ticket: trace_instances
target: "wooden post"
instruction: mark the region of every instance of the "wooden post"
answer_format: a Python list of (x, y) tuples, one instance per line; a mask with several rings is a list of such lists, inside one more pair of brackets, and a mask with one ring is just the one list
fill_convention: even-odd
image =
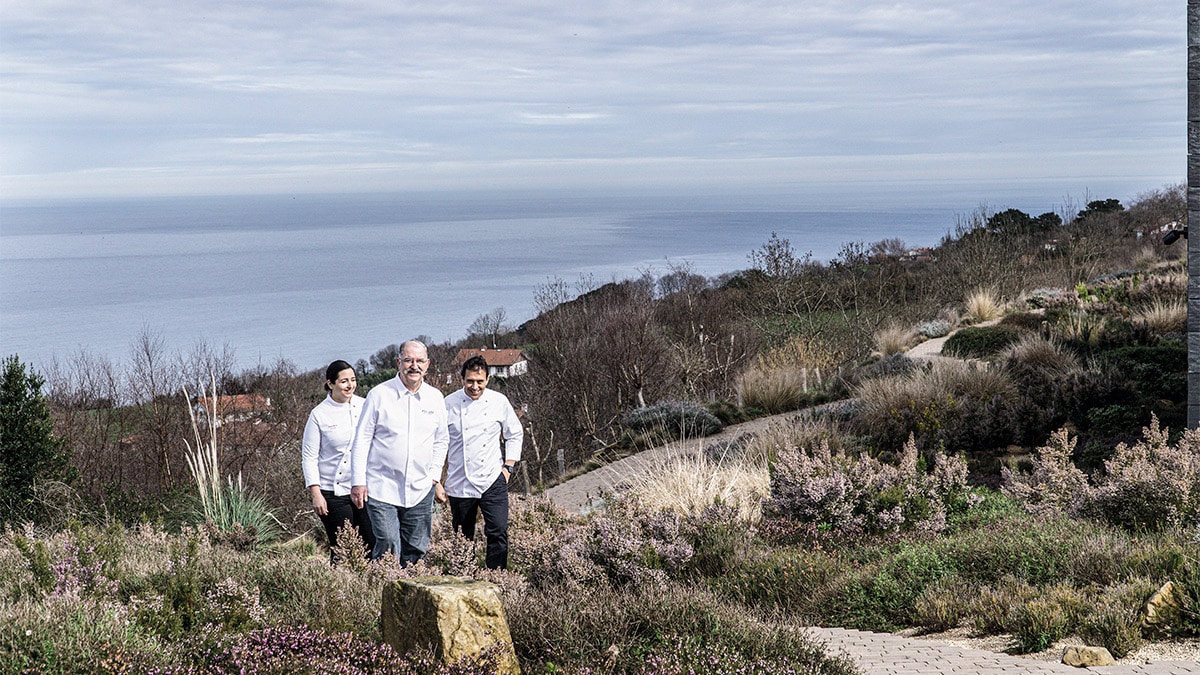
[[(1187, 38), (1188, 42), (1187, 71), (1187, 142), (1188, 148), (1187, 171), (1187, 227), (1195, 223), (1200, 230), (1200, 0), (1187, 0)], [(1200, 236), (1194, 245), (1190, 237), (1186, 240), (1188, 264), (1188, 315), (1187, 330), (1188, 352), (1188, 424), (1191, 429), (1200, 426)]]

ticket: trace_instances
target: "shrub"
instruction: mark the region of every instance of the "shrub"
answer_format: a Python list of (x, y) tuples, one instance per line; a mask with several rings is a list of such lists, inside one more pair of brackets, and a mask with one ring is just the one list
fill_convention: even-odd
[(743, 609), (701, 589), (672, 583), (662, 588), (597, 588), (582, 594), (568, 586), (553, 586), (523, 594), (506, 608), (514, 642), (524, 670), (531, 672), (617, 672), (632, 673), (713, 672), (717, 673), (768, 672), (850, 675), (854, 670), (848, 658), (827, 656), (800, 628), (784, 623), (765, 623)]
[(1117, 446), (1112, 458), (1104, 463), (1105, 470), (1091, 496), (1091, 509), (1111, 523), (1134, 529), (1160, 529), (1168, 527), (1193, 526), (1200, 522), (1200, 432), (1193, 429), (1186, 430), (1177, 445), (1170, 444), (1167, 430), (1160, 428), (1156, 417), (1152, 417), (1150, 425), (1144, 429), (1144, 439), (1130, 447), (1123, 443)]
[(937, 361), (929, 367), (916, 370), (906, 376), (886, 377), (864, 382), (856, 391), (860, 406), (855, 427), (870, 436), (883, 448), (897, 448), (911, 435), (926, 453), (940, 447), (966, 451), (1005, 445), (1012, 435), (1005, 425), (994, 426), (1005, 421), (994, 414), (981, 418), (984, 408), (998, 406), (1015, 395), (1012, 385), (1005, 373), (958, 361)]
[(850, 457), (842, 453), (833, 453), (825, 440), (810, 448), (791, 447), (780, 450), (771, 471), (771, 500), (766, 507), (771, 513), (801, 523), (815, 523), (829, 528), (832, 532), (852, 537), (883, 534), (911, 530), (938, 532), (945, 528), (948, 505), (956, 504), (966, 489), (966, 465), (962, 458), (935, 453), (933, 470), (928, 472), (918, 467), (918, 451), (911, 439), (905, 446), (898, 466), (891, 466), (869, 457)]
[(998, 325), (1011, 326), (1031, 332), (1040, 331), (1046, 321), (1045, 317), (1042, 313), (1028, 312), (1018, 312), (1004, 316), (1000, 321)]
[(1048, 648), (1071, 633), (1072, 625), (1066, 610), (1059, 602), (1038, 598), (1017, 606), (1010, 612), (1006, 627), (1012, 633), (1011, 651), (1019, 654), (1039, 652)]
[(1031, 308), (1038, 309), (1061, 308), (1078, 308), (1078, 298), (1075, 294), (1056, 288), (1040, 288), (1027, 292), (1026, 301)]
[(1090, 488), (1087, 477), (1072, 463), (1071, 458), (1077, 442), (1064, 428), (1054, 433), (1047, 444), (1037, 449), (1032, 459), (1033, 471), (1028, 475), (1016, 474), (1006, 467), (1002, 471), (1002, 491), (1005, 495), (1017, 500), (1031, 513), (1036, 515), (1055, 514), (1081, 515), (1088, 505)]
[(916, 333), (923, 337), (932, 339), (946, 336), (952, 330), (952, 325), (947, 321), (939, 319), (935, 319), (917, 325), (915, 329)]
[(486, 652), (475, 658), (465, 657), (452, 664), (442, 664), (431, 654), (398, 655), (389, 645), (372, 642), (350, 633), (330, 634), (304, 626), (277, 626), (236, 634), (224, 635), (215, 640), (198, 640), (192, 658), (196, 670), (170, 668), (157, 672), (164, 673), (242, 674), (249, 675), (292, 672), (311, 672), (317, 663), (321, 672), (338, 672), (358, 674), (377, 673), (393, 673), (400, 675), (482, 675), (495, 672), (495, 655)]
[(705, 408), (695, 404), (677, 401), (662, 401), (652, 405), (628, 411), (621, 419), (621, 427), (633, 433), (646, 437), (652, 445), (683, 438), (693, 438), (707, 436), (719, 431), (725, 426), (719, 419)]
[(1006, 633), (1012, 622), (1011, 617), (1016, 607), (1022, 606), (1034, 597), (1036, 590), (1027, 583), (1014, 577), (1008, 577), (1000, 580), (996, 585), (986, 585), (979, 588), (974, 596), (968, 596), (967, 607), (972, 628), (978, 633), (984, 635), (994, 635)]
[(1151, 424), (1144, 429), (1142, 440), (1131, 446), (1124, 443), (1118, 445), (1111, 459), (1104, 461), (1104, 471), (1093, 484), (1069, 460), (1077, 441), (1064, 430), (1054, 433), (1049, 444), (1036, 451), (1033, 475), (1019, 475), (1006, 470), (1003, 475), (1005, 493), (1021, 501), (1033, 513), (1057, 512), (1099, 517), (1113, 524), (1136, 530), (1189, 526), (1200, 522), (1200, 431), (1186, 430), (1177, 445), (1170, 445), (1168, 431), (1159, 427), (1157, 418), (1152, 417)]
[(1024, 331), (1018, 327), (1005, 325), (996, 325), (981, 327), (969, 327), (961, 329), (948, 338), (943, 348), (943, 353), (960, 358), (974, 358), (985, 359), (996, 355), (1016, 342), (1020, 338)]
[(1087, 644), (1103, 646), (1116, 658), (1123, 659), (1142, 645), (1141, 610), (1146, 598), (1157, 588), (1143, 578), (1134, 581), (1106, 589), (1095, 611), (1081, 620), (1078, 631), (1079, 635)]
[(1114, 349), (1103, 354), (1103, 359), (1126, 378), (1134, 382), (1139, 391), (1150, 397), (1172, 401), (1185, 401), (1187, 397), (1187, 349), (1182, 345), (1178, 343), (1154, 347), (1144, 346), (1130, 346)]
[(967, 584), (960, 579), (952, 576), (944, 578), (924, 589), (914, 602), (913, 613), (913, 622), (929, 632), (943, 632), (956, 628), (969, 613), (969, 601), (977, 592), (976, 588)]

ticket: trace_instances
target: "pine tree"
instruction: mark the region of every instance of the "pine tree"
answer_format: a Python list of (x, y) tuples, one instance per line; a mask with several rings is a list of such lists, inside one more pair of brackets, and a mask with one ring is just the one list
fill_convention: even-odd
[(34, 484), (40, 480), (53, 480), (70, 482), (75, 474), (70, 464), (70, 453), (64, 440), (54, 435), (51, 414), (41, 391), (44, 379), (19, 361), (18, 356), (14, 355), (3, 360), (3, 372), (0, 376), (0, 522), (16, 523), (28, 520), (37, 520), (38, 510)]

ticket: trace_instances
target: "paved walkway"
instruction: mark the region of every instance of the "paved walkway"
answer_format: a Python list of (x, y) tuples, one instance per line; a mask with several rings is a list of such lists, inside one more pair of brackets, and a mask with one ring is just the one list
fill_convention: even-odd
[(872, 633), (838, 628), (810, 628), (814, 637), (825, 644), (830, 653), (842, 652), (856, 662), (865, 675), (971, 674), (996, 675), (1007, 673), (1053, 674), (1080, 673), (1099, 673), (1105, 675), (1200, 675), (1200, 662), (1168, 661), (1141, 664), (1126, 664), (1089, 668), (1076, 668), (1060, 663), (1029, 659), (986, 651), (959, 647), (930, 640), (911, 639), (891, 634)]

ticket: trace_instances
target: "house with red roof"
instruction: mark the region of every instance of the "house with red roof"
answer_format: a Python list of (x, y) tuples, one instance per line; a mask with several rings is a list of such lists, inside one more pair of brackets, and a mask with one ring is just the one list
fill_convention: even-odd
[(499, 349), (482, 347), (478, 349), (460, 349), (454, 361), (456, 371), (469, 359), (475, 356), (480, 356), (488, 363), (488, 377), (498, 377), (502, 378), (515, 377), (525, 374), (528, 369), (528, 361), (521, 349)]
[(195, 401), (193, 407), (198, 423), (207, 425), (211, 422), (218, 427), (231, 422), (243, 422), (258, 418), (271, 410), (270, 398), (257, 394), (242, 394), (211, 397), (198, 397)]

